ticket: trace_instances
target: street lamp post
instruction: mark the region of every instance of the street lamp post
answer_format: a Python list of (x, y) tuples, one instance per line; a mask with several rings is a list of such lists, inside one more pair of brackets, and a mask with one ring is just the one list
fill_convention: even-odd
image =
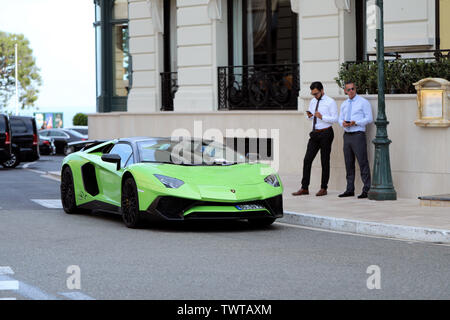
[(20, 114), (19, 113), (19, 104), (18, 85), (18, 46), (16, 41), (15, 46), (15, 90), (16, 92), (15, 99), (16, 115)]
[(373, 142), (375, 146), (375, 151), (373, 175), (371, 188), (368, 194), (368, 198), (372, 200), (397, 200), (397, 195), (393, 185), (390, 163), (389, 145), (392, 141), (388, 139), (387, 128), (388, 123), (385, 111), (385, 94), (384, 89), (385, 85), (384, 64), (384, 30), (383, 7), (383, 0), (376, 0), (377, 16), (376, 42), (377, 48), (378, 80), (378, 112), (375, 124), (377, 129), (375, 138)]

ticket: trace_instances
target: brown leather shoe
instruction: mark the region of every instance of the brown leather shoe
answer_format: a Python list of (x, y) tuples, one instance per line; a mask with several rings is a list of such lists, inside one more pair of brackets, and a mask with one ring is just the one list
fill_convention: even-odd
[(316, 196), (323, 196), (327, 195), (327, 190), (325, 189), (320, 189), (316, 194)]
[(309, 193), (310, 192), (306, 189), (301, 188), (299, 191), (292, 193), (293, 196), (308, 195)]

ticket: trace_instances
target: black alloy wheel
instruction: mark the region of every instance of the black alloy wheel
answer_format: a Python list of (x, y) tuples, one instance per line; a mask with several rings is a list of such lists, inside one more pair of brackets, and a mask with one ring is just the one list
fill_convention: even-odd
[(75, 196), (75, 192), (73, 178), (71, 170), (69, 167), (65, 167), (62, 173), (60, 189), (61, 193), (61, 199), (64, 211), (69, 214), (75, 213), (77, 209), (76, 204)]
[(20, 152), (17, 150), (12, 150), (11, 157), (10, 159), (2, 163), (2, 166), (6, 168), (13, 168), (17, 167), (20, 163), (20, 156), (19, 158)]
[(136, 228), (140, 227), (142, 218), (141, 220), (139, 209), (139, 204), (137, 187), (135, 182), (133, 178), (129, 177), (125, 181), (122, 188), (121, 207), (122, 218), (125, 224), (129, 228)]

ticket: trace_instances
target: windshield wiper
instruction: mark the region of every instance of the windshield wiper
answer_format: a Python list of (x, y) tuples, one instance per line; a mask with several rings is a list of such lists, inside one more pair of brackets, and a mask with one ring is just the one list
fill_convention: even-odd
[(148, 161), (144, 160), (140, 162), (145, 163), (151, 163), (164, 164), (181, 165), (188, 166), (192, 166), (199, 165), (199, 164), (182, 163), (177, 163), (165, 161)]
[(223, 166), (232, 165), (238, 164), (238, 162), (232, 162), (222, 161), (218, 161), (214, 160), (213, 163), (213, 165), (219, 165)]

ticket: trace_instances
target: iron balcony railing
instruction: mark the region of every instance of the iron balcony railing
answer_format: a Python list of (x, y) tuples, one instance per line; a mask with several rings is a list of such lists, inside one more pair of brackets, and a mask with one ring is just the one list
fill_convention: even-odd
[[(443, 59), (450, 59), (450, 49), (444, 49), (440, 50), (422, 50), (406, 51), (384, 52), (385, 60), (390, 60), (394, 59), (397, 60), (401, 59), (405, 60), (406, 59), (410, 60), (414, 59), (425, 60), (434, 60), (439, 61)], [(369, 53), (365, 56), (367, 61), (374, 60), (376, 59), (376, 53)]]
[(174, 105), (173, 100), (174, 102), (175, 95), (178, 89), (177, 76), (177, 72), (161, 72), (161, 96), (162, 98), (161, 111), (174, 111)]
[(299, 90), (299, 64), (281, 64), (279, 65), (259, 65), (237, 66), (230, 66), (218, 67), (218, 110), (288, 110), (297, 109)]

